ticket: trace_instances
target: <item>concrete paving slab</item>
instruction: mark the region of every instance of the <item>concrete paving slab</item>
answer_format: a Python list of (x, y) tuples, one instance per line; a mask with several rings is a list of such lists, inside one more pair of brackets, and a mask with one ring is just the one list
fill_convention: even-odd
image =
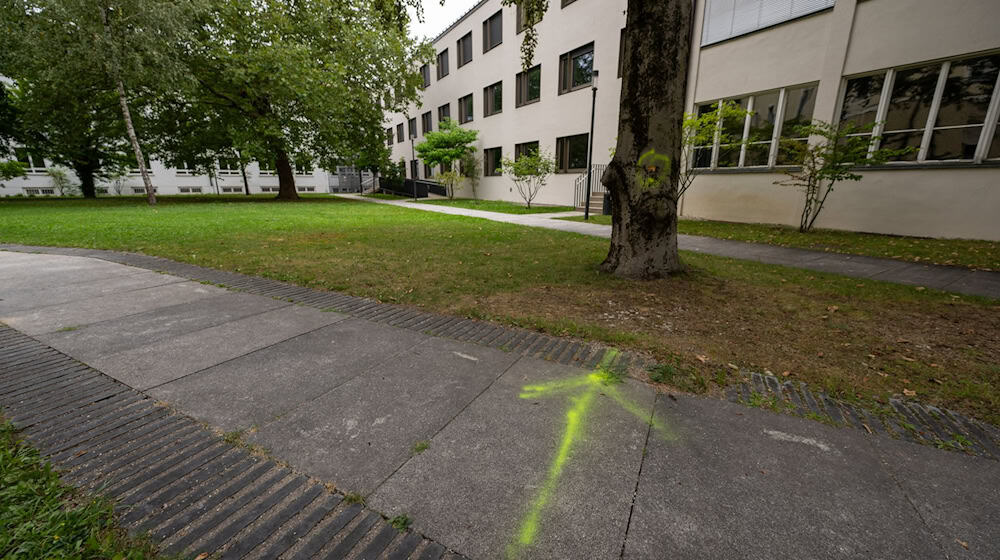
[(985, 295), (996, 299), (1000, 299), (1000, 274), (995, 272), (975, 271), (971, 271), (954, 282), (947, 285), (945, 289), (949, 291), (972, 295)]
[(65, 303), (127, 292), (139, 289), (188, 281), (184, 279), (139, 269), (136, 273), (123, 276), (103, 277), (99, 279), (61, 285), (56, 288), (41, 290), (35, 287), (25, 288), (17, 290), (8, 290), (4, 287), (0, 287), (0, 314)]
[(13, 259), (7, 256), (12, 253), (4, 253), (0, 257), (7, 265), (0, 273), (0, 278), (5, 289), (20, 289), (33, 287), (40, 289), (56, 288), (63, 285), (143, 272), (143, 269), (119, 265), (98, 259), (55, 255), (27, 255), (36, 259)]
[(110, 376), (137, 389), (146, 390), (223, 362), (342, 320), (345, 316), (298, 306), (288, 306), (212, 327), (163, 340), (156, 343), (91, 360), (88, 364)]
[(893, 272), (899, 269), (906, 267), (907, 263), (863, 256), (835, 254), (827, 254), (807, 262), (803, 267), (812, 270), (861, 278), (872, 277)]
[(872, 441), (879, 454), (884, 468), (907, 494), (923, 520), (938, 537), (945, 558), (1000, 558), (1000, 465), (997, 461), (954, 453), (942, 452), (936, 449), (885, 438), (878, 438)]
[(229, 431), (264, 425), (286, 414), (298, 406), (314, 399), (381, 363), (397, 359), (397, 355), (408, 350), (427, 338), (418, 333), (354, 319), (348, 319), (260, 350), (163, 385), (149, 391), (152, 397), (168, 402), (200, 420)]
[(465, 557), (481, 559), (507, 558), (588, 559), (619, 558), (644, 446), (654, 393), (648, 387), (631, 381), (608, 388), (593, 386), (586, 370), (525, 358), (516, 364), (433, 439), (428, 450), (410, 460), (369, 498), (368, 503), (390, 515), (406, 513), (420, 532), (435, 536)]
[(145, 312), (155, 309), (198, 300), (225, 293), (223, 289), (194, 282), (179, 282), (170, 284), (44, 307), (37, 307), (27, 310), (1, 314), (0, 321), (27, 334), (32, 335), (54, 332), (64, 328), (77, 327)]
[(757, 559), (846, 558), (942, 558), (942, 551), (895, 481), (883, 469), (868, 437), (858, 431), (837, 429), (814, 422), (705, 398), (682, 397), (658, 400), (655, 417), (678, 430), (675, 442), (650, 438), (623, 558), (634, 559), (670, 558)]
[(143, 313), (87, 325), (73, 331), (42, 334), (38, 338), (59, 350), (85, 362), (96, 360), (102, 356), (113, 354), (155, 343), (167, 339), (290, 305), (290, 303), (248, 294), (225, 292), (220, 294), (199, 299), (195, 301), (156, 309)]
[(506, 370), (518, 357), (495, 349), (424, 337), (426, 342), (394, 357), (388, 362), (358, 376), (262, 428), (247, 439), (266, 448), (310, 475), (333, 482), (344, 491), (368, 494), (410, 458), (416, 443), (431, 438)]
[(916, 286), (921, 286), (938, 289), (944, 289), (951, 284), (971, 274), (970, 270), (954, 267), (947, 267), (914, 263), (904, 263), (901, 267), (878, 274), (871, 278), (884, 281)]

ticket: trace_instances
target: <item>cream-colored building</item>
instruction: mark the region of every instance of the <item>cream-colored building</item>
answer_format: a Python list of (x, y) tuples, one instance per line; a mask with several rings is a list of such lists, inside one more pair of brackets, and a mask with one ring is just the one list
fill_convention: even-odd
[[(914, 147), (905, 160), (865, 170), (862, 181), (839, 184), (818, 221), (817, 227), (920, 236), (1000, 239), (1000, 2), (993, 0), (696, 0), (686, 110), (702, 111), (721, 99), (735, 100), (753, 112), (745, 121), (724, 125), (754, 142), (728, 146), (704, 146), (689, 159), (703, 170), (681, 204), (681, 215), (698, 218), (797, 225), (803, 195), (793, 188), (773, 184), (784, 178), (778, 140), (792, 128), (784, 123), (813, 119), (831, 122), (850, 121), (873, 126), (883, 145)], [(618, 64), (627, 0), (553, 0), (540, 24), (535, 70), (528, 76), (521, 75), (520, 42), (516, 8), (501, 6), (500, 0), (483, 0), (434, 40), (439, 63), (428, 65), (422, 103), (403, 114), (387, 115), (387, 133), (392, 135), (393, 160), (406, 160), (407, 177), (427, 178), (429, 169), (414, 160), (414, 146), (447, 115), (480, 132), (476, 148), (489, 169), (498, 156), (513, 157), (518, 149), (534, 143), (555, 156), (560, 169), (538, 197), (538, 203), (577, 204), (580, 178), (585, 170), (592, 97), (591, 70), (599, 71), (592, 162), (606, 164), (616, 138), (620, 83)], [(518, 200), (517, 192), (509, 178), (486, 174), (477, 193), (482, 198)]]

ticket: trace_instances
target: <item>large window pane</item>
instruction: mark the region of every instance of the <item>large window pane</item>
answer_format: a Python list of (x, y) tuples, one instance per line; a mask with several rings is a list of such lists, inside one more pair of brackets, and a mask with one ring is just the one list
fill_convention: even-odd
[(536, 100), (540, 98), (541, 82), (541, 69), (539, 65), (527, 71), (527, 90), (526, 101)]
[(785, 107), (781, 131), (781, 136), (784, 144), (779, 146), (776, 162), (779, 165), (792, 165), (800, 163), (794, 147), (804, 147), (808, 140), (800, 128), (811, 124), (816, 96), (816, 86), (806, 87), (786, 90)]
[(573, 72), (572, 87), (576, 87), (582, 85), (588, 84), (592, 81), (594, 51), (588, 51), (580, 54), (574, 57), (572, 62)]
[(866, 76), (852, 79), (847, 82), (843, 106), (840, 119), (842, 123), (850, 123), (859, 127), (865, 127), (872, 126), (876, 121), (878, 108), (884, 83), (884, 74)]
[(912, 148), (911, 152), (893, 159), (899, 161), (914, 161), (917, 157), (917, 151), (922, 141), (923, 133), (935, 91), (940, 69), (939, 63), (927, 66), (902, 70), (897, 73), (891, 96), (882, 139), (882, 146), (893, 149)]
[(779, 95), (777, 91), (754, 96), (753, 112), (750, 116), (750, 125), (748, 135), (746, 139), (749, 143), (746, 150), (744, 166), (763, 166), (768, 164), (771, 142), (777, 117)]
[[(721, 129), (721, 144), (719, 150), (718, 163), (718, 167), (734, 167), (739, 165), (739, 160), (745, 124), (745, 119), (731, 119), (723, 119)], [(741, 109), (746, 109), (748, 98), (731, 100)]]
[[(711, 166), (713, 145), (704, 145), (694, 147), (692, 157), (692, 167), (697, 168), (707, 168)], [(717, 104), (702, 104), (697, 107), (697, 116), (701, 117), (710, 112), (717, 110)]]
[(990, 56), (952, 62), (946, 81), (927, 157), (932, 160), (963, 159), (973, 159), (1000, 68), (1000, 55)]

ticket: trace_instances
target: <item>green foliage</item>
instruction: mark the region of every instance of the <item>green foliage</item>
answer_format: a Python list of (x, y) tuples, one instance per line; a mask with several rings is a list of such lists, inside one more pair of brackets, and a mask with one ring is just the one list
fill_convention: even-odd
[(480, 158), (476, 155), (475, 151), (470, 151), (465, 153), (459, 161), (459, 171), (469, 182), (470, 187), (472, 191), (472, 196), (474, 199), (478, 198), (477, 193), (477, 188), (480, 182), (482, 175), (482, 163)]
[(541, 21), (549, 6), (549, 0), (502, 0), (502, 6), (516, 6), (520, 7), (524, 17), (525, 24), (521, 46), (522, 64), (522, 69), (526, 70), (533, 67), (534, 53), (537, 48), (538, 38), (538, 33), (535, 25)]
[(24, 176), (26, 173), (25, 165), (20, 162), (13, 160), (8, 161), (0, 161), (0, 180), (7, 180), (18, 177)]
[(655, 149), (651, 149), (640, 156), (636, 171), (636, 183), (638, 188), (644, 190), (648, 190), (670, 185), (671, 161), (669, 157), (665, 155), (656, 153)]
[(910, 152), (913, 148), (897, 149), (870, 149), (871, 142), (879, 137), (858, 133), (870, 132), (872, 124), (862, 128), (849, 122), (837, 125), (817, 120), (810, 124), (792, 127), (791, 136), (800, 138), (806, 137), (812, 140), (804, 141), (782, 138), (780, 146), (799, 167), (784, 170), (788, 178), (774, 184), (799, 188), (804, 194), (804, 203), (800, 218), (799, 232), (810, 232), (835, 185), (842, 181), (859, 181), (862, 177), (858, 169), (865, 166), (882, 164), (889, 160)]
[(503, 158), (501, 165), (502, 172), (511, 178), (528, 208), (532, 207), (531, 203), (537, 196), (555, 170), (555, 161), (551, 155), (541, 150), (535, 150), (514, 159)]
[(676, 355), (648, 369), (649, 380), (675, 387), (680, 390), (696, 394), (706, 393), (710, 388), (710, 382), (703, 374), (696, 369), (682, 363)]
[(391, 526), (401, 532), (405, 531), (409, 528), (413, 521), (405, 514), (394, 516), (390, 521)]
[(345, 495), (343, 500), (345, 504), (357, 504), (364, 505), (366, 501), (364, 496), (360, 494), (351, 492)]
[(424, 141), (414, 147), (424, 163), (433, 166), (441, 166), (445, 168), (450, 168), (453, 162), (459, 161), (468, 153), (474, 151), (472, 144), (476, 141), (479, 131), (461, 128), (457, 122), (451, 119), (446, 119), (439, 124), (439, 130), (426, 133)]
[(155, 557), (155, 548), (149, 543), (131, 540), (116, 525), (111, 503), (105, 500), (83, 496), (63, 484), (49, 463), (41, 458), (36, 450), (18, 440), (14, 426), (4, 421), (0, 426), (0, 526), (0, 558), (41, 558), (108, 559), (135, 560)]
[(412, 448), (412, 454), (416, 455), (421, 453), (426, 450), (430, 447), (430, 441), (426, 440), (422, 440), (415, 443)]
[[(678, 186), (677, 190), (674, 194), (675, 205), (691, 186), (695, 177), (699, 170), (693, 167), (694, 148), (698, 146), (709, 146), (714, 144), (716, 137), (721, 145), (730, 144), (739, 144), (743, 142), (742, 135), (738, 135), (727, 132), (722, 123), (726, 121), (743, 122), (750, 112), (730, 100), (723, 100), (712, 105), (711, 110), (699, 116), (693, 113), (685, 113), (682, 122), (682, 152), (689, 159), (688, 163), (680, 167)], [(758, 140), (751, 138), (746, 141)]]
[(61, 166), (53, 166), (46, 169), (46, 173), (59, 196), (78, 196), (80, 193), (78, 186), (73, 183), (69, 176), (67, 169)]

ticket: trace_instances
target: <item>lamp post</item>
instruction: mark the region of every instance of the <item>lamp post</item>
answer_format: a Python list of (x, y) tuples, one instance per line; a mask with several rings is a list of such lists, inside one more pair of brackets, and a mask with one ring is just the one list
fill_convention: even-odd
[(598, 89), (598, 82), (599, 70), (593, 70), (592, 75), (592, 109), (590, 131), (588, 138), (587, 178), (586, 185), (585, 210), (585, 220), (589, 220), (592, 178), (593, 173), (592, 156), (594, 138), (594, 127), (596, 108), (596, 96)]

